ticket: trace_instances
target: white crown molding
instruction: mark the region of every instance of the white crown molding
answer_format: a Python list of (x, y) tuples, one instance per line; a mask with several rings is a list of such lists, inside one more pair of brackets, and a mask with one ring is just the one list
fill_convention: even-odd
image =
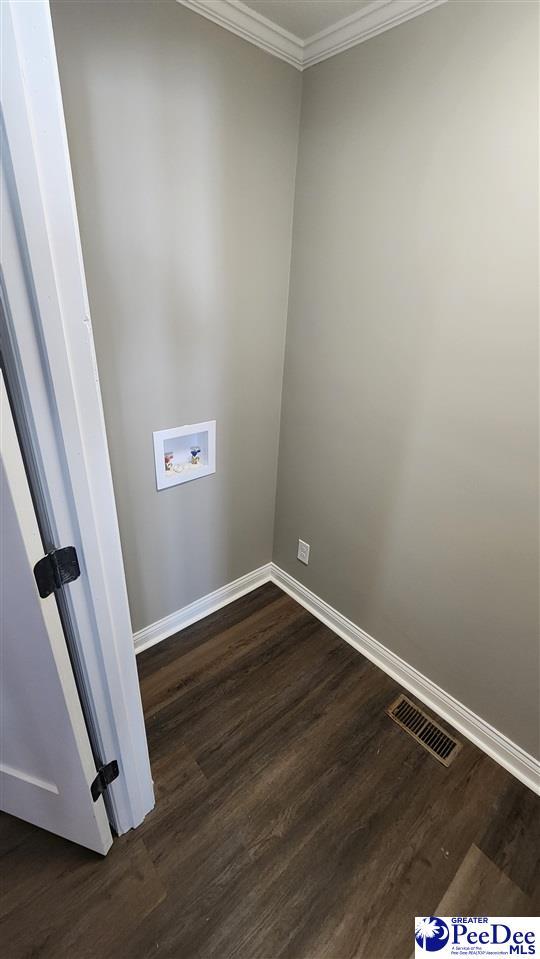
[(529, 788), (540, 795), (540, 762), (468, 708), (332, 607), (289, 574), (273, 563), (268, 563), (145, 628), (134, 634), (135, 650), (137, 654), (180, 631), (262, 585), (271, 581), (293, 598), (330, 629), (402, 686)]
[(339, 21), (304, 41), (287, 31), (238, 0), (176, 0), (181, 4), (302, 71), (306, 68), (344, 51), (379, 34), (447, 2), (447, 0), (374, 0), (354, 14)]
[(248, 7), (239, 0), (177, 0), (179, 3), (284, 61), (302, 71), (303, 57), (303, 42), (298, 38)]
[(448, 1), (446, 0), (373, 0), (373, 2), (360, 9), (357, 13), (339, 21), (304, 41), (302, 64), (303, 69), (336, 55), (385, 31), (393, 28)]

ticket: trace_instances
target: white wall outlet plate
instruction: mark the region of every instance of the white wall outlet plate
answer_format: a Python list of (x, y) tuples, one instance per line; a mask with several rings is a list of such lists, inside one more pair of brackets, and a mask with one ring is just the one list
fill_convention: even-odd
[(216, 420), (153, 432), (156, 484), (158, 490), (187, 482), (216, 472)]
[(298, 560), (308, 566), (309, 561), (310, 549), (310, 545), (300, 539), (298, 541), (298, 547), (297, 556)]

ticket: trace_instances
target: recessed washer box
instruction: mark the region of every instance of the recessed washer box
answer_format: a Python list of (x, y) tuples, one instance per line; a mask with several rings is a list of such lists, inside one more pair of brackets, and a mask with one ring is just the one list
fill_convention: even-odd
[(153, 433), (156, 481), (158, 491), (214, 473), (216, 469), (216, 420), (157, 431)]

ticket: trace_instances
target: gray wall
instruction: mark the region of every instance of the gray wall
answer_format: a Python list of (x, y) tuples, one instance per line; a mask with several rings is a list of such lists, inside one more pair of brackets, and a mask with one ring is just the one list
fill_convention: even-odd
[[(52, 10), (96, 347), (133, 624), (137, 630), (271, 559), (279, 423), (301, 83), (299, 72), (173, 2), (53, 2)], [(151, 431), (212, 418), (217, 419), (217, 474), (156, 493)]]
[[(304, 79), (282, 417), (274, 560), (387, 646), (531, 752), (538, 746), (537, 383), (537, 33), (537, 4), (451, 2), (305, 72)], [(312, 544), (308, 568), (295, 560), (298, 536)]]
[[(53, 2), (53, 14), (100, 373), (134, 628), (140, 628), (271, 559), (276, 469), (301, 83), (303, 89), (274, 544), (275, 561), (382, 642), (530, 751), (537, 749), (538, 713), (537, 530), (537, 10), (535, 4), (451, 2), (301, 74), (175, 3), (90, 2)], [(215, 476), (159, 493), (155, 492), (151, 430), (216, 417), (218, 426), (218, 470)], [(312, 544), (309, 568), (295, 561), (298, 536)]]

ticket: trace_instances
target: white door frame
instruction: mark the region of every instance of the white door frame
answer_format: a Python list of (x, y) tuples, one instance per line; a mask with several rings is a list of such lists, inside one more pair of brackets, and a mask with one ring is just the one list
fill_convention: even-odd
[[(42, 479), (42, 493), (57, 546), (76, 545), (82, 572), (81, 578), (65, 589), (74, 635), (78, 677), (89, 722), (95, 733), (101, 762), (118, 759), (121, 775), (109, 788), (111, 822), (119, 834), (140, 824), (154, 804), (154, 800), (117, 519), (81, 251), (78, 224), (50, 11), (47, 0), (4, 0), (0, 3), (2, 72), (0, 93), (3, 122), (2, 145), (2, 282), (7, 331), (35, 459)], [(34, 322), (23, 322), (17, 312), (17, 300), (23, 281), (33, 289)], [(3, 229), (9, 219), (16, 224), (19, 251), (13, 250), (13, 231)], [(25, 276), (21, 276), (21, 253), (26, 261)]]

